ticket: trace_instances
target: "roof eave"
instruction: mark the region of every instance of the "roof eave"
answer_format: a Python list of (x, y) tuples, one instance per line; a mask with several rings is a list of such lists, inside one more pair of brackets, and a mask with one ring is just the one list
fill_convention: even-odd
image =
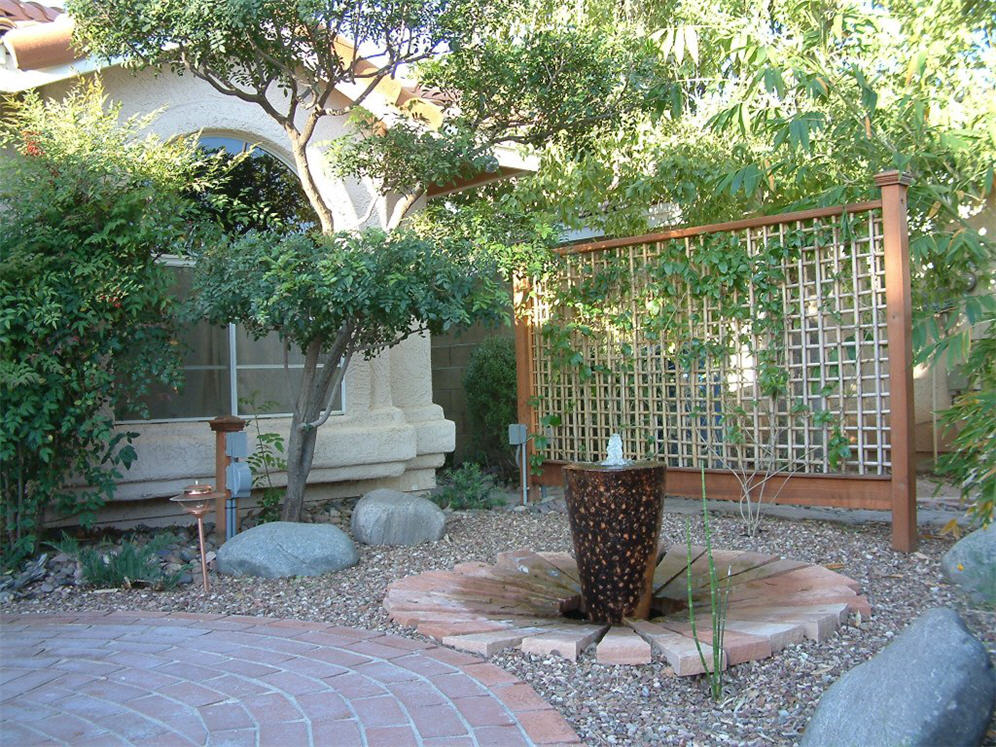
[(119, 57), (108, 62), (92, 56), (65, 64), (34, 70), (8, 69), (0, 68), (0, 92), (9, 93), (19, 93), (120, 65), (122, 61)]

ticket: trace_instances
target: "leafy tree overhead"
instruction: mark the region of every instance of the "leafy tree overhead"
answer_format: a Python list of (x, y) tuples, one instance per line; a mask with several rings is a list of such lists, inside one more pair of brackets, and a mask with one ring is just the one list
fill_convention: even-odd
[[(532, 224), (599, 230), (610, 236), (645, 233), (653, 219), (669, 223), (706, 224), (758, 214), (877, 198), (872, 176), (893, 168), (915, 174), (909, 197), (914, 304), (914, 345), (922, 359), (941, 354), (968, 377), (970, 394), (948, 420), (960, 420), (958, 412), (982, 414), (992, 391), (992, 317), (996, 310), (996, 243), (968, 219), (995, 204), (996, 122), (996, 18), (991, 3), (956, 0), (891, 0), (883, 2), (800, 0), (748, 3), (730, 0), (702, 3), (679, 0), (617, 2), (590, 0), (569, 4), (538, 0), (534, 7), (534, 24), (552, 23), (570, 13), (592, 35), (636, 37), (653, 42), (666, 83), (649, 89), (645, 108), (600, 131), (580, 152), (569, 143), (555, 142), (544, 151), (536, 178), (488, 188), (477, 201), (468, 195), (431, 208), (418, 218), (428, 233), (472, 222), (497, 241), (509, 235), (509, 215), (530, 214)], [(991, 477), (976, 468), (982, 458), (963, 449), (970, 439), (961, 437), (959, 451), (943, 464), (950, 474), (964, 476), (965, 495), (992, 494)], [(988, 434), (991, 423), (982, 421), (971, 432)]]
[[(493, 280), (491, 264), (477, 260), (483, 245), (459, 240), (431, 242), (403, 234), (344, 235), (316, 182), (320, 161), (307, 153), (321, 119), (350, 116), (356, 132), (330, 148), (336, 174), (375, 178), (383, 191), (398, 194), (390, 227), (394, 229), (431, 183), (443, 185), (497, 168), (492, 149), (502, 143), (538, 145), (554, 140), (566, 147), (582, 148), (592, 132), (616, 125), (643, 104), (648, 85), (657, 87), (653, 49), (638, 39), (645, 53), (638, 54), (618, 37), (591, 37), (560, 24), (525, 27), (527, 0), (402, 0), (395, 2), (232, 0), (223, 3), (181, 0), (70, 0), (66, 6), (77, 21), (78, 37), (92, 52), (142, 68), (163, 66), (198, 77), (222, 93), (257, 106), (283, 128), (305, 193), (317, 216), (321, 232), (267, 237), (254, 232), (207, 253), (198, 269), (202, 313), (214, 321), (241, 321), (258, 334), (273, 330), (302, 349), (307, 360), (288, 441), (288, 489), (282, 511), (284, 520), (299, 519), (318, 426), (327, 412), (337, 382), (353, 354), (372, 355), (419, 330), (436, 330), (495, 316), (506, 305)], [(440, 127), (429, 127), (431, 113), (417, 97), (407, 104), (409, 118), (378, 114), (377, 88), (390, 88), (400, 71), (419, 71), (425, 85), (441, 88), (449, 117)], [(252, 255), (260, 270), (241, 285), (225, 280), (239, 274)]]
[(0, 487), (3, 531), (0, 541), (0, 561), (11, 564), (35, 550), (44, 512), (51, 510), (76, 517), (85, 524), (114, 492), (115, 481), (136, 456), (130, 443), (136, 434), (114, 431), (111, 413), (118, 405), (135, 404), (153, 381), (175, 386), (179, 375), (173, 328), (173, 301), (168, 290), (170, 275), (155, 259), (162, 253), (180, 253), (197, 241), (202, 228), (197, 219), (201, 211), (190, 195), (205, 188), (217, 175), (188, 139), (165, 142), (138, 137), (150, 119), (134, 119), (120, 124), (117, 109), (106, 108), (99, 88), (73, 91), (64, 101), (42, 101), (34, 95), (4, 101), (0, 129), (0, 147), (7, 152), (0, 160), (0, 413)]

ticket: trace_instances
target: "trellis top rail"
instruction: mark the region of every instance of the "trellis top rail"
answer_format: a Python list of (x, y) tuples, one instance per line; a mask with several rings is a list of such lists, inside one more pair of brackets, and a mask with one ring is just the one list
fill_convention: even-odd
[(836, 216), (846, 213), (859, 213), (882, 208), (882, 199), (844, 205), (811, 209), (700, 226), (672, 229), (661, 232), (558, 247), (555, 252), (563, 256), (587, 253), (637, 244), (646, 244), (725, 231), (736, 231)]

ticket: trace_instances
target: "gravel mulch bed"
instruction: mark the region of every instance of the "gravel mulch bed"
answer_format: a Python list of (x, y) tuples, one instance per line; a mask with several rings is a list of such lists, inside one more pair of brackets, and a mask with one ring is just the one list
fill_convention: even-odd
[[(567, 718), (587, 744), (790, 744), (797, 742), (823, 691), (849, 669), (873, 656), (912, 620), (930, 607), (954, 607), (992, 653), (996, 653), (996, 612), (971, 608), (940, 573), (940, 556), (952, 545), (952, 538), (924, 537), (918, 551), (908, 556), (891, 550), (887, 524), (844, 525), (826, 522), (766, 519), (760, 537), (744, 537), (739, 519), (721, 515), (710, 518), (715, 548), (759, 551), (825, 565), (859, 582), (873, 609), (872, 619), (854, 620), (821, 644), (805, 641), (780, 652), (770, 659), (738, 665), (725, 673), (724, 699), (718, 704), (711, 700), (704, 677), (676, 677), (664, 661), (641, 667), (599, 665), (589, 651), (575, 663), (556, 657), (538, 657), (511, 650), (491, 659), (530, 684)], [(570, 551), (571, 543), (566, 516), (559, 512), (468, 511), (451, 513), (443, 541), (411, 548), (373, 548), (359, 545), (360, 563), (351, 569), (321, 577), (268, 580), (212, 576), (212, 590), (205, 596), (197, 581), (163, 593), (141, 588), (114, 591), (86, 589), (72, 583), (71, 574), (52, 572), (7, 597), (0, 610), (19, 613), (97, 610), (157, 610), (268, 616), (330, 622), (385, 631), (414, 638), (422, 636), (391, 623), (381, 605), (387, 584), (397, 578), (470, 560), (493, 563), (498, 552), (523, 548), (545, 551)], [(685, 517), (666, 513), (661, 537), (670, 543), (684, 543)], [(996, 746), (996, 718), (984, 744)], [(693, 542), (704, 542), (700, 526), (693, 527)], [(196, 545), (195, 533), (184, 534), (191, 548)], [(882, 687), (901, 687), (903, 683), (882, 683)]]

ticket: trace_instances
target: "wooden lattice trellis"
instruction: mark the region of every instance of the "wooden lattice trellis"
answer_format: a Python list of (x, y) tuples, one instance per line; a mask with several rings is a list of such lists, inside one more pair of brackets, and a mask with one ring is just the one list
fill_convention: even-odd
[[(791, 476), (779, 495), (779, 501), (894, 509), (894, 546), (910, 550), (915, 543), (915, 484), (911, 470), (912, 381), (910, 344), (909, 273), (905, 209), (906, 178), (894, 173), (876, 178), (883, 191), (882, 200), (562, 248), (561, 270), (543, 283), (518, 287), (519, 418), (547, 438), (545, 481), (559, 481), (559, 464), (601, 459), (610, 433), (620, 432), (627, 457), (662, 459), (669, 466), (668, 493), (697, 496), (699, 467), (710, 469), (708, 488), (712, 497), (737, 497), (740, 493), (731, 471), (749, 472), (765, 460), (787, 465)], [(767, 286), (749, 282), (722, 299), (689, 293), (680, 299), (681, 313), (663, 322), (672, 325), (668, 338), (662, 337), (659, 302), (661, 268), (674, 258), (691, 263), (714, 241), (735, 242), (751, 258), (777, 256)], [(785, 373), (781, 395), (768, 397), (759, 382), (768, 364)], [(598, 319), (562, 300), (577, 297), (600, 298)], [(773, 298), (780, 313), (777, 320), (764, 316)], [(732, 304), (743, 312), (732, 318), (719, 312)], [(675, 346), (674, 339), (694, 341), (696, 345)], [(771, 364), (772, 350), (781, 358)]]

